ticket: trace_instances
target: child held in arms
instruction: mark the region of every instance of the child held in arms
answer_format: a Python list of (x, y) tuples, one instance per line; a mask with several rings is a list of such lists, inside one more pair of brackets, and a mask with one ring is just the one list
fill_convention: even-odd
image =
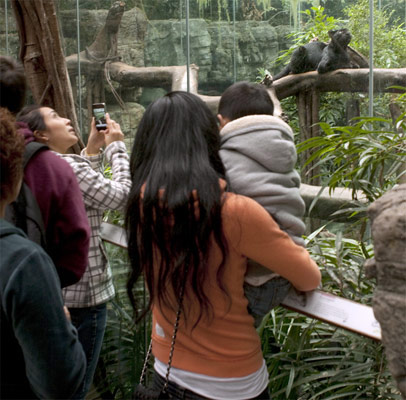
[[(264, 207), (295, 243), (304, 246), (304, 240), (300, 237), (304, 234), (305, 226), (302, 220), (305, 210), (305, 204), (300, 194), (300, 176), (294, 168), (297, 160), (297, 156), (292, 129), (283, 121), (273, 115), (274, 105), (264, 85), (245, 82), (237, 82), (226, 89), (219, 102), (218, 119), (220, 124), (221, 146), (220, 154), (226, 169), (226, 173), (232, 191), (254, 199)], [(244, 288), (249, 303), (248, 308), (254, 318), (256, 327), (260, 324), (264, 315), (281, 302), (287, 294), (291, 285), (287, 280), (249, 259)]]

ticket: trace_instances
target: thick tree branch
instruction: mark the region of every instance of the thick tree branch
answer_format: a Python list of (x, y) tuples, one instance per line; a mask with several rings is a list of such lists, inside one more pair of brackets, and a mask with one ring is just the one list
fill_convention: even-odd
[[(289, 75), (278, 80), (273, 83), (277, 95), (280, 100), (287, 97), (294, 95), (301, 91), (313, 88), (321, 92), (368, 92), (369, 82), (369, 69), (342, 69), (334, 71), (330, 73), (320, 74), (314, 71), (301, 74)], [(398, 89), (388, 89), (392, 86), (401, 86), (406, 87), (406, 68), (398, 69), (374, 69), (374, 92), (378, 93), (383, 92), (388, 92), (401, 93), (402, 91)]]

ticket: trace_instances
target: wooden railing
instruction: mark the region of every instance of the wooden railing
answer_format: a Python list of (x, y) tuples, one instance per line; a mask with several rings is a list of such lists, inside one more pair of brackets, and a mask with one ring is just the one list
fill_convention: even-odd
[[(282, 305), (287, 308), (298, 312), (308, 316), (328, 323), (376, 340), (381, 340), (381, 331), (379, 323), (375, 318), (371, 307), (319, 290), (304, 293), (298, 293), (292, 288), (288, 295), (283, 302)], [(102, 226), (101, 235), (103, 240), (123, 248), (127, 248), (127, 242), (126, 233), (124, 229), (115, 225), (103, 222)]]

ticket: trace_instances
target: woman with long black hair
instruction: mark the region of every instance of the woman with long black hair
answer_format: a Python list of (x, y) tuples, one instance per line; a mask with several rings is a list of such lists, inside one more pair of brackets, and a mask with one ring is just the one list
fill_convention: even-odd
[[(138, 278), (144, 276), (150, 296), (148, 307), (138, 318), (142, 318), (151, 307), (153, 315), (152, 338), (152, 352), (155, 358), (154, 388), (161, 389), (165, 384), (170, 350), (174, 348), (166, 391), (173, 398), (203, 399), (268, 399), (268, 375), (253, 317), (248, 312), (243, 287), (248, 257), (285, 277), (299, 290), (306, 291), (316, 288), (320, 282), (320, 271), (303, 247), (296, 245), (259, 204), (249, 198), (227, 192), (223, 165), (218, 153), (220, 142), (216, 119), (204, 102), (194, 95), (184, 92), (171, 92), (151, 104), (144, 113), (135, 138), (131, 159), (132, 186), (127, 207), (126, 218), (129, 244), (128, 248), (132, 268), (128, 284), (128, 292), (134, 308), (138, 309), (133, 290)], [(176, 314), (180, 309), (181, 313), (174, 346), (172, 339)]]

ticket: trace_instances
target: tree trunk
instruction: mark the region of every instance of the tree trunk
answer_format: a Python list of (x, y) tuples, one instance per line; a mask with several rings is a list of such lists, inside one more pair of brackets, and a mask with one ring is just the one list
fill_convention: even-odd
[(73, 96), (65, 59), (61, 44), (59, 26), (56, 14), (54, 0), (39, 0), (33, 1), (11, 0), (19, 31), (20, 39), (20, 58), (24, 65), (27, 81), (31, 89), (34, 99), (37, 104), (50, 107), (56, 110), (59, 115), (69, 118), (80, 141), (70, 149), (75, 153), (79, 153), (83, 145), (80, 134), (74, 104)]
[[(297, 104), (299, 120), (299, 124), (301, 141), (304, 141), (319, 135), (319, 121), (318, 117), (319, 113), (320, 99), (319, 93), (315, 90), (305, 90), (298, 93), (297, 98)], [(312, 155), (312, 150), (306, 150), (299, 155), (299, 163), (302, 167), (301, 176), (302, 182), (314, 185), (319, 185), (320, 181), (319, 172), (319, 167), (315, 165), (317, 160), (310, 163), (307, 166), (303, 167), (305, 163)]]

